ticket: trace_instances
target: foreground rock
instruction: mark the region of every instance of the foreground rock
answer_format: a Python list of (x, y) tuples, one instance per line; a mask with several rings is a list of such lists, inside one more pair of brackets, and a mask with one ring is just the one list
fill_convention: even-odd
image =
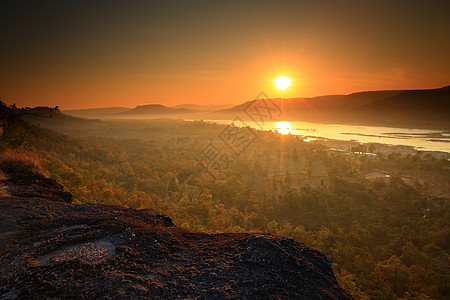
[(347, 299), (351, 297), (339, 287), (332, 272), (330, 261), (322, 254), (290, 239), (264, 234), (218, 234), (210, 235), (177, 228), (167, 216), (161, 215), (152, 210), (134, 210), (113, 206), (91, 205), (76, 205), (62, 201), (60, 192), (56, 198), (38, 198), (31, 193), (26, 196), (0, 197), (0, 299), (57, 299), (61, 298), (82, 299), (220, 299), (230, 298), (245, 299)]
[(0, 181), (0, 187), (4, 190), (9, 194), (17, 197), (26, 198), (39, 198), (50, 199), (53, 201), (58, 201), (70, 203), (72, 202), (72, 195), (68, 192), (64, 191), (64, 188), (56, 180), (47, 178), (43, 176), (38, 176), (34, 175), (20, 178), (12, 178)]

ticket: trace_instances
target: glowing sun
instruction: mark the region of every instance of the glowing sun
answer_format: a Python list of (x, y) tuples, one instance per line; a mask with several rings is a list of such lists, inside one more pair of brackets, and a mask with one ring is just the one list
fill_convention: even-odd
[(284, 77), (279, 77), (275, 79), (274, 80), (276, 87), (281, 90), (285, 90), (286, 89), (290, 86), (291, 86), (291, 78), (282, 76)]

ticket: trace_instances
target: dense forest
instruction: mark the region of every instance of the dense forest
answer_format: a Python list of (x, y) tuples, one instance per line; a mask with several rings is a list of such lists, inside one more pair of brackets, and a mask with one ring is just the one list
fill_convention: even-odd
[[(450, 234), (448, 211), (448, 193), (450, 181), (450, 162), (446, 159), (420, 153), (380, 152), (373, 145), (371, 151), (378, 155), (367, 155), (364, 145), (352, 151), (335, 151), (318, 142), (308, 143), (298, 137), (267, 132), (257, 132), (255, 140), (236, 155), (219, 136), (226, 126), (203, 122), (171, 121), (152, 122), (142, 127), (142, 134), (155, 133), (147, 138), (114, 138), (93, 129), (91, 133), (67, 135), (17, 120), (8, 125), (1, 139), (1, 147), (17, 149), (33, 153), (47, 169), (50, 177), (56, 179), (73, 194), (75, 203), (95, 203), (120, 205), (138, 209), (151, 208), (170, 216), (179, 227), (211, 233), (255, 231), (287, 236), (319, 250), (332, 259), (334, 272), (340, 284), (357, 299), (446, 299), (450, 293), (449, 250)], [(229, 158), (225, 164), (212, 170), (204, 167), (205, 151), (211, 143)], [(245, 128), (235, 128), (236, 132), (249, 130)]]

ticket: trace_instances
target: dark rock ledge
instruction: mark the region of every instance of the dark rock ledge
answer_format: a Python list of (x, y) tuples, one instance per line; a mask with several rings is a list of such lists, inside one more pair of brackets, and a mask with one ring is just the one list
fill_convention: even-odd
[(0, 198), (0, 299), (229, 299), (351, 299), (350, 295), (340, 288), (332, 272), (330, 260), (321, 253), (291, 239), (265, 234), (203, 234), (177, 228), (169, 217), (157, 213), (153, 210), (136, 210), (104, 205), (72, 205), (67, 195), (56, 182), (44, 181), (34, 183), (34, 189), (27, 183), (9, 183), (8, 191), (13, 196)]

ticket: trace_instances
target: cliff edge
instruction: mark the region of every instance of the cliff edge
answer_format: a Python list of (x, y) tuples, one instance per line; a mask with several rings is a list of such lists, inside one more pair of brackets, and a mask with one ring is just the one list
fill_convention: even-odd
[(42, 177), (18, 180), (3, 180), (3, 187), (9, 193), (0, 197), (0, 299), (147, 299), (336, 299), (351, 299), (350, 295), (340, 288), (333, 274), (330, 260), (321, 253), (291, 239), (265, 234), (211, 234), (197, 233), (176, 227), (168, 216), (159, 214), (151, 209), (137, 210), (105, 205), (77, 205), (71, 203), (71, 197), (56, 181)]

